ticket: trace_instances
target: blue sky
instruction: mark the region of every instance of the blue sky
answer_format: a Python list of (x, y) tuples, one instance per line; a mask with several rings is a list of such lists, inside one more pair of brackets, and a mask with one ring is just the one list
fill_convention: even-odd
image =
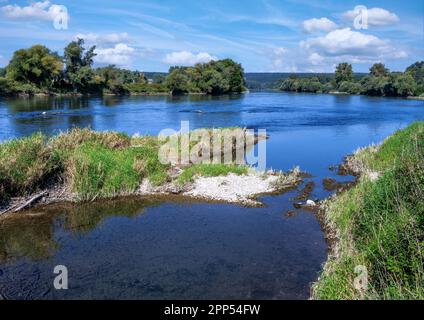
[[(167, 71), (170, 65), (190, 65), (212, 59), (231, 58), (242, 63), (247, 72), (332, 72), (336, 63), (347, 61), (353, 63), (355, 71), (367, 71), (373, 62), (383, 62), (393, 70), (403, 70), (415, 61), (424, 60), (424, 0), (347, 1), (323, 0), (197, 0), (153, 1), (149, 0), (133, 1), (90, 0), (80, 1), (61, 0), (41, 1), (0, 0), (0, 66), (5, 66), (15, 50), (37, 44), (43, 44), (60, 53), (68, 42), (79, 36), (85, 38), (88, 44), (97, 44), (96, 65), (114, 64), (123, 67), (145, 71)], [(60, 18), (68, 17), (67, 29)], [(359, 5), (364, 7), (354, 10)]]

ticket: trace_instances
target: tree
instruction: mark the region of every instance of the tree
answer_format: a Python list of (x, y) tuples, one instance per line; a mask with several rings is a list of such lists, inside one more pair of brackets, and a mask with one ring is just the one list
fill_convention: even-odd
[(353, 69), (351, 64), (347, 63), (341, 63), (336, 67), (335, 76), (336, 84), (338, 85), (343, 82), (346, 81), (353, 81), (354, 79)]
[(84, 39), (78, 39), (68, 44), (64, 51), (64, 59), (66, 66), (65, 75), (65, 79), (69, 84), (75, 91), (86, 91), (88, 88), (93, 78), (94, 74), (91, 68), (93, 63), (93, 59), (96, 55), (94, 51), (96, 47), (94, 45), (88, 49), (84, 49)]
[(63, 64), (60, 58), (56, 53), (52, 53), (49, 49), (41, 45), (35, 45), (28, 49), (21, 49), (15, 52), (7, 68), (7, 77), (16, 81), (30, 84), (34, 84), (39, 87), (51, 88), (57, 80), (63, 69)]
[(394, 96), (399, 96), (403, 97), (412, 96), (414, 95), (417, 89), (417, 85), (412, 75), (407, 73), (399, 73), (395, 74), (391, 74), (391, 82), (392, 92)]
[(189, 92), (189, 78), (184, 69), (185, 68), (174, 68), (174, 67), (170, 69), (170, 72), (166, 79), (166, 84), (172, 94), (176, 95), (179, 94), (183, 94)]
[(178, 94), (190, 92), (201, 92), (209, 94), (239, 93), (245, 90), (245, 85), (244, 72), (242, 66), (229, 59), (206, 62), (197, 64), (193, 67), (171, 67), (165, 82), (173, 94)]
[(370, 69), (370, 74), (375, 77), (383, 77), (388, 76), (390, 72), (389, 69), (386, 68), (384, 64), (380, 63), (375, 63)]

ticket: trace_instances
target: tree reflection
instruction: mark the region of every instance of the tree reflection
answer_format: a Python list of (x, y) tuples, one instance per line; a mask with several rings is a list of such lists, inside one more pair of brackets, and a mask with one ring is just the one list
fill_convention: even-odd
[(132, 218), (144, 214), (148, 206), (149, 207), (160, 205), (166, 199), (156, 198), (126, 198), (122, 199), (75, 205), (69, 203), (45, 206), (36, 210), (31, 210), (8, 218), (4, 218), (0, 223), (0, 263), (5, 263), (12, 260), (27, 258), (34, 261), (46, 259), (52, 256), (56, 251), (60, 249), (60, 242), (55, 237), (55, 233), (59, 230), (63, 230), (75, 235), (84, 235), (90, 233), (99, 226), (102, 222), (111, 217), (123, 217)]

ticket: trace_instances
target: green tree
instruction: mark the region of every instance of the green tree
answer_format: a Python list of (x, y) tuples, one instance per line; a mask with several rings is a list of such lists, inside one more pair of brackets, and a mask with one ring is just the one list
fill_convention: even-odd
[(407, 73), (396, 73), (391, 75), (391, 79), (392, 95), (397, 96), (403, 97), (412, 96), (416, 93), (417, 87), (417, 85), (412, 75)]
[(29, 84), (34, 84), (39, 87), (52, 88), (56, 82), (63, 69), (63, 64), (60, 58), (56, 53), (52, 53), (49, 49), (41, 45), (35, 45), (28, 49), (21, 49), (15, 52), (7, 68), (7, 77), (16, 81)]
[(166, 79), (166, 84), (170, 91), (174, 95), (187, 93), (189, 90), (189, 82), (190, 80), (184, 69), (185, 68), (171, 68), (169, 74)]
[(422, 62), (417, 62), (410, 66), (406, 69), (406, 73), (408, 73), (412, 75), (417, 84), (424, 84), (424, 61), (420, 61)]
[(390, 74), (390, 70), (386, 68), (384, 64), (380, 63), (376, 63), (370, 68), (370, 72), (371, 76), (378, 77), (384, 77), (389, 75)]
[(416, 95), (420, 95), (424, 94), (424, 61), (420, 61), (422, 62), (417, 62), (410, 66), (406, 69), (406, 73), (411, 74), (414, 79), (417, 85)]
[(90, 88), (90, 83), (93, 79), (94, 73), (91, 67), (93, 63), (93, 58), (96, 56), (95, 51), (95, 45), (87, 49), (84, 48), (84, 39), (78, 39), (68, 44), (64, 51), (64, 59), (66, 66), (65, 75), (65, 79), (74, 91), (86, 91)]
[(353, 81), (354, 79), (353, 69), (351, 64), (347, 63), (341, 63), (336, 67), (335, 76), (335, 80), (337, 85), (345, 81)]

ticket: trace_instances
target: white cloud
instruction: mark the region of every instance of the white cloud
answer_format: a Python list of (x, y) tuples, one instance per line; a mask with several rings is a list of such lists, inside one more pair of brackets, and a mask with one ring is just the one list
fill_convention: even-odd
[[(394, 24), (400, 21), (399, 17), (397, 15), (386, 10), (381, 8), (370, 8), (372, 9), (367, 9), (368, 21), (368, 25), (371, 26), (381, 26)], [(358, 16), (359, 12), (355, 10), (351, 10), (344, 13), (343, 16), (347, 19), (352, 21)]]
[[(62, 6), (50, 3), (50, 1), (42, 1), (40, 2), (34, 2), (27, 6), (22, 7), (15, 4), (13, 5), (7, 5), (0, 8), (0, 12), (2, 16), (12, 19), (30, 19), (50, 21), (54, 21), (58, 16), (63, 15)], [(69, 20), (69, 14), (68, 17)]]
[(79, 34), (78, 34), (74, 37), (86, 40), (87, 42), (100, 43), (122, 43), (128, 41), (129, 37), (128, 33), (124, 32), (125, 33), (113, 33), (100, 35), (95, 33)]
[(218, 58), (209, 54), (210, 53), (202, 52), (196, 54), (186, 51), (181, 51), (179, 52), (173, 52), (169, 54), (167, 54), (163, 61), (165, 63), (171, 65), (181, 65), (186, 66), (193, 65), (197, 63), (203, 63), (208, 62), (212, 60), (218, 60)]
[(272, 69), (271, 70), (276, 72), (282, 70), (286, 68), (286, 59), (284, 59), (284, 57), (288, 52), (287, 48), (281, 47), (272, 48), (269, 54), (271, 61), (272, 65)]
[(332, 31), (323, 37), (311, 38), (301, 42), (301, 48), (311, 49), (327, 56), (348, 55), (367, 55), (385, 52), (390, 48), (387, 42), (376, 37), (377, 36), (370, 35), (355, 31), (353, 31), (349, 28), (345, 28)]
[(128, 66), (131, 62), (132, 58), (136, 52), (136, 50), (126, 44), (122, 43), (117, 43), (114, 47), (110, 48), (99, 48), (94, 51), (97, 55), (94, 60), (98, 63), (112, 64), (122, 66)]
[(324, 32), (328, 32), (337, 28), (337, 24), (327, 18), (323, 17), (319, 19), (315, 18), (303, 21), (303, 30), (308, 33), (324, 31)]
[(325, 59), (324, 57), (323, 57), (319, 54), (315, 52), (310, 55), (309, 54), (308, 60), (311, 64), (315, 66), (318, 65), (322, 64)]
[(392, 46), (390, 42), (381, 39), (375, 36), (351, 30), (350, 28), (345, 28), (332, 31), (324, 36), (308, 39), (300, 43), (300, 48), (311, 52), (308, 59), (311, 64), (322, 64), (324, 61), (337, 63), (343, 60), (353, 63), (366, 63), (378, 61), (387, 58), (403, 58), (407, 57), (407, 53)]
[(289, 51), (286, 48), (282, 47), (278, 47), (273, 49), (273, 54), (276, 56), (280, 57), (287, 53)]

